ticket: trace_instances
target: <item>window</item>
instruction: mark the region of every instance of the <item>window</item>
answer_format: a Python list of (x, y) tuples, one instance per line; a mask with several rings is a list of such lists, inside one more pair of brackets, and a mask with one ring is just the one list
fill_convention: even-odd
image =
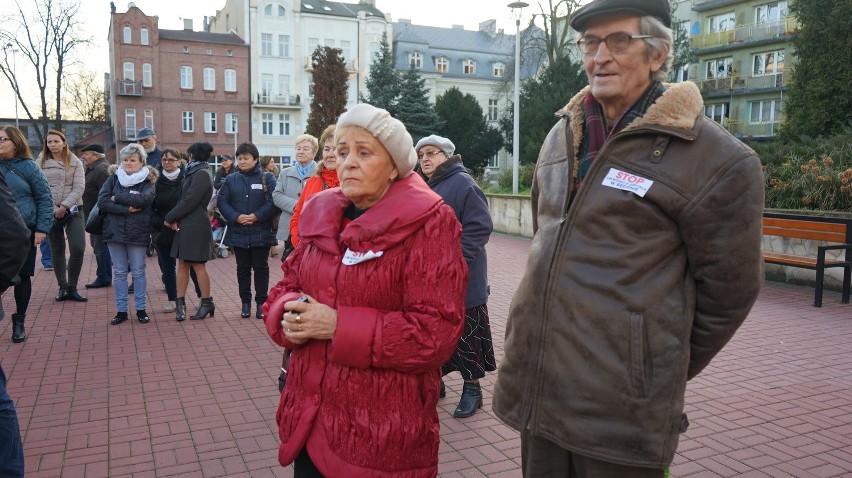
[(722, 78), (726, 78), (732, 75), (733, 58), (731, 57), (716, 59), (707, 61), (706, 77), (707, 79)]
[(192, 67), (188, 66), (181, 66), (180, 71), (180, 87), (183, 89), (192, 89), (193, 87), (192, 71)]
[(752, 72), (754, 76), (773, 75), (783, 73), (785, 53), (783, 49), (779, 51), (755, 54), (753, 58), (753, 70)]
[(445, 57), (438, 57), (436, 60), (436, 68), (437, 72), (442, 73), (446, 73), (448, 69), (448, 59)]
[(711, 104), (705, 105), (704, 110), (704, 114), (709, 118), (718, 123), (723, 124), (724, 119), (728, 117), (729, 103), (721, 103), (719, 104)]
[(279, 17), (285, 16), (285, 9), (282, 5), (277, 5), (269, 4), (264, 7), (264, 16), (271, 16), (276, 15)]
[(284, 7), (279, 5), (277, 9), (277, 14), (280, 18), (281, 17), (285, 16), (285, 9)]
[(751, 110), (750, 121), (752, 124), (767, 123), (776, 123), (780, 121), (781, 109), (782, 105), (780, 99), (754, 101), (750, 103)]
[(272, 56), (272, 34), (262, 33), (261, 36), (261, 55), (268, 56)]
[(344, 41), (342, 40), (340, 44), (340, 48), (342, 52), (341, 54), (344, 59), (349, 59), (351, 54), (351, 42), (349, 41)]
[(273, 76), (272, 74), (262, 74), (261, 81), (261, 92), (262, 96), (266, 101), (273, 94), (272, 90)]
[(675, 69), (673, 78), (675, 83), (680, 83), (688, 80), (690, 64), (682, 65)]
[(324, 45), (328, 47), (334, 48), (336, 43), (334, 39), (330, 39), (326, 38), (324, 41)]
[(184, 46), (183, 49), (183, 53), (187, 54), (191, 51), (190, 50), (188, 46)]
[(263, 135), (273, 135), (273, 115), (270, 113), (263, 113), (261, 118), (262, 132)]
[(755, 23), (758, 24), (776, 22), (785, 19), (787, 16), (787, 1), (783, 1), (757, 6), (755, 9)]
[(495, 154), (490, 158), (489, 159), (487, 167), (490, 168), (495, 168), (499, 167), (499, 161), (498, 156), (499, 155)]
[(279, 114), (279, 136), (290, 136), (290, 114)]
[(154, 129), (153, 109), (145, 109), (144, 112), (144, 126), (148, 128)]
[(236, 85), (236, 71), (233, 69), (226, 69), (224, 72), (224, 88), (226, 92), (237, 92)]
[(422, 69), (422, 54), (418, 52), (413, 52), (409, 54), (409, 63), (410, 67), (417, 69)]
[(238, 126), (237, 124), (238, 118), (237, 114), (233, 113), (225, 113), (225, 134), (234, 134), (237, 132)]
[(143, 63), (142, 68), (142, 83), (143, 87), (152, 87), (152, 69), (150, 63)]
[(182, 111), (182, 132), (194, 132), (194, 112), (190, 111)]
[(217, 133), (217, 117), (215, 112), (204, 112), (204, 133)]
[(498, 62), (493, 64), (493, 76), (496, 77), (503, 77), (505, 70), (505, 66), (502, 62)]
[(375, 59), (378, 54), (379, 54), (381, 50), (381, 45), (377, 42), (371, 42), (369, 45), (370, 57)]
[(215, 68), (203, 68), (203, 89), (207, 91), (215, 91), (216, 87), (215, 82)]
[(125, 109), (125, 121), (126, 133), (128, 138), (135, 137), (136, 133), (136, 109)]
[(290, 39), (289, 35), (278, 35), (278, 44), (279, 50), (278, 55), (281, 57), (290, 57)]
[(206, 48), (205, 52), (207, 56), (208, 55), (213, 55), (213, 49), (211, 48)]
[(308, 56), (312, 55), (319, 45), (319, 39), (317, 38), (308, 38), (308, 46), (307, 50)]
[(272, 9), (273, 5), (271, 4), (264, 6), (264, 15), (268, 16), (272, 16)]
[(498, 100), (494, 98), (488, 99), (488, 112), (487, 117), (489, 121), (498, 121)]
[(476, 73), (476, 62), (473, 60), (464, 60), (463, 65), (463, 73), (466, 74), (471, 75), (475, 75)]
[(147, 28), (141, 28), (140, 31), (140, 44), (143, 45), (149, 45), (149, 32)]
[(124, 80), (129, 81), (135, 81), (135, 68), (134, 63), (130, 62), (123, 62), (123, 70)]
[(131, 44), (132, 42), (132, 31), (131, 27), (127, 26), (126, 25), (123, 29), (123, 43), (127, 44)]
[(725, 14), (715, 16), (708, 18), (708, 32), (711, 33), (733, 30), (735, 27), (735, 12), (730, 12)]
[(290, 91), (290, 75), (279, 75), (279, 91), (278, 89), (280, 95), (289, 95)]

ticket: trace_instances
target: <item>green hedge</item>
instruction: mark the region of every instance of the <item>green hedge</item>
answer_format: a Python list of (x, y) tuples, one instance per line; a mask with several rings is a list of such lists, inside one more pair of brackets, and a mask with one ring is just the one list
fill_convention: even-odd
[(815, 138), (804, 137), (794, 142), (754, 142), (749, 144), (760, 155), (766, 181), (766, 208), (773, 208), (852, 212), (852, 125), (837, 135)]

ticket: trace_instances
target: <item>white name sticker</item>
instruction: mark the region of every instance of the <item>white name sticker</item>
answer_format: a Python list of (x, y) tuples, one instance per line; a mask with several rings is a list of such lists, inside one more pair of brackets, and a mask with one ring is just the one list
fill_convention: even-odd
[(375, 252), (371, 251), (363, 252), (358, 252), (352, 251), (348, 248), (344, 255), (342, 259), (342, 264), (347, 265), (354, 265), (377, 258), (383, 255), (383, 251)]
[(262, 184), (252, 184), (251, 187), (251, 189), (255, 189), (255, 190), (259, 189), (263, 189), (263, 188)]
[(626, 172), (611, 168), (609, 172), (602, 182), (602, 185), (631, 192), (643, 198), (654, 182), (654, 181)]

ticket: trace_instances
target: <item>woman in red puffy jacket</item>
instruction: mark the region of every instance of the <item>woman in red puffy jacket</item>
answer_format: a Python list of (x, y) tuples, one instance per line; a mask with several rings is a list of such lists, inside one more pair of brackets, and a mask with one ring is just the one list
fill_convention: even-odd
[(299, 222), (302, 210), (307, 199), (317, 193), (330, 188), (338, 187), (340, 183), (336, 172), (337, 164), (337, 156), (334, 141), (334, 136), (336, 125), (330, 125), (322, 132), (319, 143), (322, 147), (322, 160), (317, 175), (311, 177), (306, 181), (294, 210), (289, 229), (291, 241), (294, 247), (298, 245)]
[(437, 475), (439, 438), (437, 408), (441, 365), (450, 358), (463, 329), (467, 267), (460, 248), (460, 227), (452, 210), (412, 170), (416, 161), (411, 139), (401, 122), (382, 110), (362, 103), (345, 112), (338, 120), (335, 139), (341, 188), (319, 192), (307, 203), (299, 226), (301, 242), (283, 265), (284, 279), (273, 288), (264, 307), (267, 331), (278, 344), (293, 350), (287, 380), (276, 415), (281, 441), (278, 460), (283, 466), (294, 462), (295, 477), (433, 477)]

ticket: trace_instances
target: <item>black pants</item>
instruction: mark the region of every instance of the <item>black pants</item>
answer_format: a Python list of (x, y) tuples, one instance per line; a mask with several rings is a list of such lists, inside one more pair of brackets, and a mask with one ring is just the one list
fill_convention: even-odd
[(621, 465), (602, 461), (571, 452), (544, 438), (533, 436), (524, 430), (521, 435), (522, 470), (524, 478), (663, 478), (665, 470)]
[(252, 298), (251, 287), (251, 275), (253, 269), (254, 271), (255, 295), (255, 302), (262, 303), (267, 299), (269, 284), (269, 267), (268, 263), (269, 251), (269, 246), (264, 247), (250, 248), (242, 248), (234, 247), (237, 265), (237, 275), (240, 299), (244, 303), (251, 302)]
[(325, 478), (316, 467), (312, 461), (306, 449), (304, 447), (294, 461), (294, 478)]

